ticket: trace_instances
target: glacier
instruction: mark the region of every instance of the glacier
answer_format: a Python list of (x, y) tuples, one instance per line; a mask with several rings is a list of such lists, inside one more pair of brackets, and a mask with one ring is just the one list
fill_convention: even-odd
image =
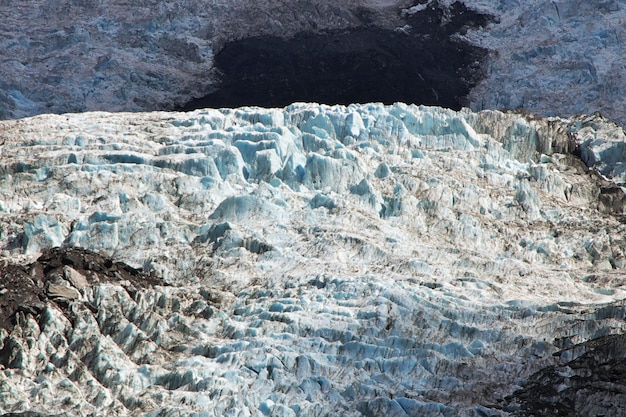
[(297, 103), (283, 108), (204, 109), (186, 113), (84, 113), (39, 116), (0, 122), (0, 252), (3, 281), (0, 290), (0, 412), (27, 415), (364, 416), (438, 416), (622, 415), (626, 407), (623, 378), (624, 330), (625, 207), (624, 130), (601, 115), (542, 118), (523, 112), (452, 110), (398, 103), (339, 106)]

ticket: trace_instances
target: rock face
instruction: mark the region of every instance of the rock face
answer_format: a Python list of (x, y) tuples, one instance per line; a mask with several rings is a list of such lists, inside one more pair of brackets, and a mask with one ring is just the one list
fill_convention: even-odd
[[(583, 415), (621, 415), (626, 409), (626, 397), (623, 393), (624, 379), (624, 349), (626, 340), (623, 334), (598, 337), (591, 341), (569, 347), (561, 352), (562, 363), (546, 368), (532, 375), (526, 383), (523, 389), (514, 393), (507, 401), (520, 408), (519, 415), (556, 415), (560, 416)], [(624, 305), (618, 305), (604, 310), (603, 313), (616, 314), (615, 318), (624, 316)]]
[(472, 108), (476, 110), (483, 109), (522, 108), (539, 114), (568, 116), (574, 114), (600, 112), (623, 126), (626, 122), (626, 115), (623, 110), (626, 85), (625, 79), (626, 73), (621, 62), (625, 47), (622, 41), (626, 28), (622, 23), (626, 15), (626, 8), (623, 2), (612, 0), (589, 2), (578, 0), (562, 0), (554, 1), (534, 0), (522, 2), (508, 1), (494, 2), (486, 0), (473, 0), (465, 2), (499, 17), (499, 22), (482, 31), (468, 32), (468, 38), (495, 53), (489, 65), (489, 74), (471, 93)]
[[(282, 106), (295, 101), (321, 101), (329, 104), (377, 101), (392, 103), (398, 101), (454, 107), (469, 105), (473, 110), (522, 108), (543, 115), (569, 115), (599, 111), (624, 126), (625, 71), (623, 65), (626, 9), (620, 1), (546, 0), (513, 1), (469, 0), (365, 0), (304, 2), (297, 0), (221, 1), (211, 0), (157, 1), (151, 0), (117, 1), (33, 0), (4, 0), (0, 5), (0, 68), (0, 120), (41, 114), (100, 110), (115, 111), (163, 110), (191, 106), (229, 107), (243, 105)], [(199, 104), (192, 99), (206, 97)]]
[[(419, 13), (403, 10), (406, 1), (280, 1), (188, 1), (98, 1), (40, 0), (23, 7), (23, 2), (5, 1), (0, 6), (1, 49), (6, 52), (0, 59), (0, 119), (24, 117), (36, 114), (101, 110), (114, 111), (165, 110), (181, 107), (231, 107), (243, 105), (283, 106), (295, 101), (314, 101), (332, 104), (377, 101), (403, 101), (457, 108), (467, 103), (463, 100), (482, 73), (478, 64), (486, 54), (479, 48), (452, 36), (459, 31), (485, 24), (487, 18), (471, 11), (461, 4), (434, 3)], [(193, 100), (208, 95), (200, 104)]]
[(600, 116), (543, 119), (520, 113), (455, 111), (401, 104), (333, 106), (295, 104), (282, 109), (243, 108), (173, 113), (96, 113), (49, 115), (0, 123), (0, 237), (2, 268), (0, 351), (0, 412), (42, 415), (255, 415), (259, 416), (380, 415), (622, 415), (625, 406), (623, 368), (625, 235), (622, 160), (624, 130)]

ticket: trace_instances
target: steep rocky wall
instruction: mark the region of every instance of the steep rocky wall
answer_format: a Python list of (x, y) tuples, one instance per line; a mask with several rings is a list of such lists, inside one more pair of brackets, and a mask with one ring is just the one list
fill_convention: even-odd
[[(620, 1), (543, 0), (494, 2), (485, 0), (440, 1), (369, 0), (304, 2), (299, 0), (269, 1), (133, 1), (7, 0), (0, 3), (0, 73), (0, 119), (10, 119), (45, 113), (78, 112), (92, 110), (127, 111), (170, 109), (182, 106), (286, 105), (294, 101), (323, 101), (327, 104), (378, 101), (400, 101), (456, 107), (468, 105), (473, 109), (523, 109), (544, 116), (562, 116), (599, 111), (624, 126), (624, 37), (626, 9)], [(281, 62), (273, 73), (256, 63)], [(237, 51), (250, 55), (249, 61), (236, 59)], [(298, 43), (312, 52), (298, 50)], [(191, 99), (209, 97), (198, 103)], [(216, 66), (218, 55), (224, 62)]]

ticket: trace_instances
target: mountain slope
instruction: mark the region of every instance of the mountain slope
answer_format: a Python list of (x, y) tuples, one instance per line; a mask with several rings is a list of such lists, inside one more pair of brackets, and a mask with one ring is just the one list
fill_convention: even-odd
[[(467, 105), (474, 109), (523, 109), (545, 116), (600, 112), (624, 126), (624, 34), (626, 9), (621, 1), (541, 0), (521, 1), (501, 0), (430, 1), (379, 0), (302, 2), (293, 0), (269, 1), (135, 1), (4, 0), (0, 5), (0, 68), (0, 119), (13, 119), (37, 114), (91, 111), (137, 111), (174, 109), (214, 93), (210, 108), (254, 104), (272, 107), (295, 101), (323, 101), (328, 104), (375, 101), (400, 101), (454, 107)], [(256, 54), (250, 64), (236, 60), (240, 51)], [(241, 92), (246, 81), (251, 83), (243, 97), (230, 97)], [(254, 65), (268, 60), (271, 66), (263, 71)], [(231, 57), (216, 67), (216, 56)], [(288, 90), (287, 97), (271, 98)], [(301, 48), (313, 49), (308, 56)], [(271, 62), (280, 62), (272, 71)], [(364, 94), (369, 88), (377, 93)]]

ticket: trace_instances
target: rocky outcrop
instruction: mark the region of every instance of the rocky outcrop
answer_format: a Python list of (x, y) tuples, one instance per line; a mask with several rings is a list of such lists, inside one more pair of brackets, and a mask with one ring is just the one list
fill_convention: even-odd
[(161, 279), (143, 274), (135, 269), (104, 256), (79, 248), (71, 248), (65, 249), (53, 248), (45, 251), (34, 263), (26, 265), (13, 264), (6, 261), (0, 273), (3, 278), (2, 289), (0, 289), (0, 303), (2, 307), (1, 328), (11, 331), (18, 319), (18, 315), (26, 313), (38, 320), (43, 310), (51, 303), (65, 310), (70, 303), (79, 300), (85, 301), (88, 291), (95, 285), (107, 283), (116, 283), (124, 287), (129, 291), (135, 292), (139, 289), (161, 284)]
[[(222, 88), (221, 97), (212, 104), (218, 107), (254, 104), (268, 106), (285, 105), (294, 101), (323, 101), (331, 103), (367, 102), (372, 100), (399, 101), (418, 101), (424, 97), (424, 103), (459, 106), (456, 96), (465, 96), (477, 69), (474, 61), (484, 54), (473, 54), (479, 49), (449, 36), (465, 26), (481, 23), (482, 19), (461, 4), (435, 3), (422, 14), (402, 13), (406, 1), (344, 1), (322, 0), (311, 3), (291, 0), (275, 1), (169, 1), (31, 1), (26, 8), (20, 1), (4, 1), (0, 9), (0, 49), (7, 52), (0, 57), (0, 119), (17, 118), (38, 114), (91, 111), (136, 111), (171, 110)], [(355, 76), (363, 78), (356, 86), (347, 85), (342, 94), (337, 88), (345, 81), (356, 80)], [(385, 76), (395, 79), (387, 89), (375, 87)], [(366, 98), (360, 93), (365, 85), (377, 90)], [(442, 99), (437, 101), (428, 85), (434, 83)], [(410, 51), (414, 47), (421, 51), (419, 60)], [(420, 76), (423, 80), (418, 88), (410, 88)], [(423, 75), (415, 73), (414, 66), (424, 67)], [(441, 81), (434, 75), (444, 73), (447, 78)], [(401, 93), (408, 88), (413, 92), (410, 97)], [(332, 51), (328, 49), (329, 42), (338, 46)], [(287, 91), (298, 91), (295, 97)]]
[[(626, 397), (624, 390), (626, 383), (624, 378), (625, 364), (624, 358), (626, 341), (623, 334), (600, 336), (590, 341), (571, 346), (558, 353), (562, 359), (556, 364), (545, 368), (532, 375), (524, 385), (523, 389), (517, 391), (504, 401), (506, 410), (517, 416), (553, 415), (557, 416), (588, 415), (621, 416), (626, 408)], [(610, 308), (620, 311), (617, 317), (623, 317), (623, 305), (619, 304)]]

